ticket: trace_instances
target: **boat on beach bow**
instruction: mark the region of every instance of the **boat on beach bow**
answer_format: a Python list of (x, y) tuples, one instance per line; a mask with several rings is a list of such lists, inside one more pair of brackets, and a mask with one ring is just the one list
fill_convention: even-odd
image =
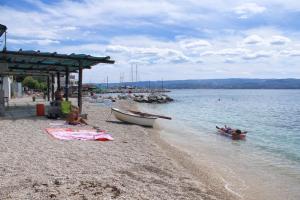
[(111, 110), (114, 115), (118, 120), (129, 123), (134, 124), (140, 125), (142, 126), (153, 127), (155, 120), (159, 117), (157, 117), (150, 115), (149, 116), (131, 112), (131, 111), (122, 110), (117, 108), (111, 108)]

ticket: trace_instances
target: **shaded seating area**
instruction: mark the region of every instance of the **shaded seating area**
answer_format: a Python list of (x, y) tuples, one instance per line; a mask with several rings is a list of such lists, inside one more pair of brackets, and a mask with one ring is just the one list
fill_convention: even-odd
[(0, 116), (2, 120), (3, 119), (22, 119), (36, 116), (36, 105), (39, 104), (44, 104), (46, 109), (48, 110), (49, 106), (49, 102), (45, 100), (41, 99), (37, 101), (33, 102), (31, 97), (25, 97), (23, 98), (19, 98), (11, 99), (10, 101), (10, 105), (5, 108), (5, 114), (4, 116)]
[(47, 100), (55, 101), (55, 91), (61, 88), (60, 83), (60, 79), (63, 75), (65, 78), (65, 100), (68, 101), (69, 99), (69, 77), (70, 73), (78, 73), (78, 81), (77, 104), (81, 114), (82, 108), (82, 91), (83, 69), (90, 69), (94, 66), (100, 64), (114, 64), (114, 60), (111, 60), (109, 56), (103, 57), (96, 57), (84, 54), (61, 54), (54, 52), (26, 51), (21, 50), (17, 51), (7, 51), (6, 48), (0, 52), (0, 76), (28, 75), (41, 76), (47, 77)]

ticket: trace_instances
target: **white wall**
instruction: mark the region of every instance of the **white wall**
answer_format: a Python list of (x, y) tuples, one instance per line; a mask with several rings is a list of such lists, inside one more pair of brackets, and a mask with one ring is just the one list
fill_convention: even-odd
[(22, 97), (23, 95), (23, 89), (22, 84), (23, 83), (19, 82), (17, 84), (17, 97)]
[(4, 77), (3, 78), (3, 84), (4, 96), (9, 98), (10, 101), (11, 98), (11, 87), (12, 79), (10, 77), (6, 76)]

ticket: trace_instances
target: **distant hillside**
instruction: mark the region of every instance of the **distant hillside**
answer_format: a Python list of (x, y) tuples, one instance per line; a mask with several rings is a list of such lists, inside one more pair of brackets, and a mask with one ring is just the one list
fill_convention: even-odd
[[(162, 81), (148, 81), (133, 83), (134, 86), (143, 87), (148, 88), (150, 85), (150, 88), (162, 88), (162, 84), (164, 88), (173, 89), (300, 89), (300, 79), (245, 79), (235, 78), (233, 79), (213, 79), (191, 80), (179, 80), (165, 81), (162, 83)], [(118, 83), (110, 83), (108, 87), (117, 87), (121, 85)], [(132, 86), (132, 83), (123, 83), (122, 85)], [(107, 84), (99, 84), (105, 86)]]

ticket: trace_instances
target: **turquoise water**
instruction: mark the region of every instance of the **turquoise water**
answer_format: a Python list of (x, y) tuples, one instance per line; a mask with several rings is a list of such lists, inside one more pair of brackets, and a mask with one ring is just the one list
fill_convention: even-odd
[[(252, 195), (257, 199), (273, 198), (278, 199), (286, 198), (293, 199), (300, 199), (300, 193), (298, 189), (300, 185), (300, 90), (173, 90), (169, 95), (175, 99), (176, 102), (162, 105), (155, 105), (143, 104), (142, 108), (149, 111), (167, 115), (174, 117), (172, 121), (159, 121), (159, 125), (163, 128), (162, 137), (187, 151), (194, 157), (200, 161), (205, 159), (215, 168), (221, 168), (216, 170), (225, 180), (231, 184), (230, 190), (234, 190), (238, 195), (247, 199)], [(226, 124), (231, 127), (249, 131), (245, 141), (233, 141), (229, 138), (219, 135), (216, 130), (215, 125), (222, 126)], [(238, 188), (236, 185), (243, 186)], [(235, 169), (231, 170), (228, 174), (229, 169)]]

